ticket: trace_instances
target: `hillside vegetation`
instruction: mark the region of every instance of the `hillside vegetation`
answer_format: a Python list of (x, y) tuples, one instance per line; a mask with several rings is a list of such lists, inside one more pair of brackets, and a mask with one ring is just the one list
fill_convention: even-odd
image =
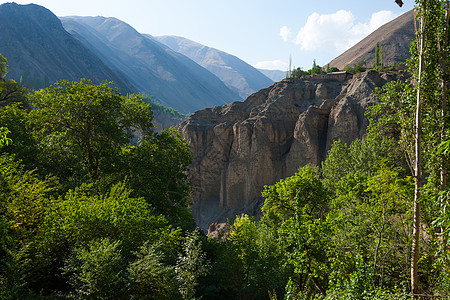
[(324, 162), (319, 167), (303, 166), (293, 175), (263, 189), (262, 215), (259, 220), (244, 214), (237, 217), (213, 238), (205, 237), (195, 226), (189, 209), (190, 185), (186, 173), (192, 157), (188, 146), (175, 130), (154, 133), (151, 107), (138, 95), (124, 96), (109, 83), (96, 84), (84, 79), (77, 81), (60, 81), (47, 88), (31, 93), (15, 81), (6, 79), (7, 59), (0, 57), (0, 298), (9, 299), (361, 299), (444, 299), (450, 297), (450, 219), (448, 178), (450, 146), (449, 113), (447, 108), (450, 54), (449, 7), (439, 0), (417, 1), (420, 19), (428, 24), (414, 50), (410, 61), (412, 80), (390, 81), (376, 92), (380, 102), (368, 110), (370, 125), (365, 139), (346, 144), (338, 140), (333, 143)]

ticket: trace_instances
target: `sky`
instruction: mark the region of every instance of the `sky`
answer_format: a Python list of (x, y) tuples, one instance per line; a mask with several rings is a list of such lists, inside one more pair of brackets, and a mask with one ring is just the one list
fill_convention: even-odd
[[(403, 0), (404, 4), (401, 9), (393, 0), (321, 0), (312, 1), (296, 0), (129, 0), (124, 1), (106, 0), (43, 0), (27, 1), (15, 0), (19, 4), (33, 3), (46, 7), (58, 16), (94, 16), (115, 17), (129, 24), (141, 33), (146, 33), (154, 36), (167, 35), (181, 36), (202, 44), (224, 51), (237, 57), (258, 68), (286, 71), (291, 57), (293, 67), (300, 67), (306, 70), (311, 68), (314, 60), (322, 67), (383, 24), (414, 8), (414, 0)], [(0, 1), (0, 4), (12, 1)]]

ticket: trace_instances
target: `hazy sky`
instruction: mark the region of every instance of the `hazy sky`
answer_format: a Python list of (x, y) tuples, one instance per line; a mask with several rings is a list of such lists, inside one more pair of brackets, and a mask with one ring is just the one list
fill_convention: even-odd
[[(147, 33), (155, 36), (164, 35), (175, 35), (185, 37), (200, 43), (235, 55), (254, 66), (262, 68), (286, 70), (291, 55), (293, 66), (310, 69), (315, 58), (317, 65), (323, 66), (378, 27), (414, 7), (414, 0), (402, 0), (405, 4), (400, 9), (393, 0), (378, 0), (374, 1), (364, 0), (318, 0), (314, 1), (294, 0), (170, 0), (129, 0), (125, 1), (105, 0), (37, 0), (33, 2), (49, 9), (58, 16), (67, 16), (71, 15), (115, 17), (126, 22), (142, 33)], [(31, 2), (17, 0), (17, 4), (27, 4)], [(0, 4), (10, 2), (0, 0)]]

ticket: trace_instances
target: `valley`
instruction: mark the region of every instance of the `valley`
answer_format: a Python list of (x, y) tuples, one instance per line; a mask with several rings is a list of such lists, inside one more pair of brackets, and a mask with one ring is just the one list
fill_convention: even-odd
[[(250, 64), (235, 55), (178, 35), (153, 35), (112, 16), (57, 16), (43, 5), (6, 3), (0, 5), (0, 299), (264, 299), (327, 300), (448, 299), (450, 294), (450, 253), (447, 244), (450, 239), (450, 190), (448, 186), (450, 143), (450, 113), (448, 109), (448, 87), (450, 83), (450, 4), (440, 0), (416, 0), (417, 7), (387, 22), (322, 67), (313, 60), (311, 70), (293, 67), (291, 55), (287, 71), (257, 69), (262, 65), (284, 65), (279, 59)], [(334, 24), (327, 32), (352, 37), (393, 14), (390, 10), (373, 13), (369, 23), (354, 23), (352, 12), (341, 9), (331, 14), (312, 13), (294, 40), (289, 25), (265, 32), (303, 49), (314, 44), (307, 34), (316, 33), (317, 45), (327, 38), (321, 25)], [(252, 34), (275, 20), (276, 6), (268, 20), (254, 22), (262, 5), (252, 6), (256, 10), (246, 12), (250, 25), (240, 28), (256, 56), (261, 49), (252, 44)], [(219, 13), (233, 15), (237, 7), (227, 2)], [(201, 31), (212, 29), (214, 21), (206, 15)], [(163, 11), (146, 11), (147, 22)], [(138, 9), (130, 4), (121, 9)], [(217, 27), (213, 35), (222, 37)]]

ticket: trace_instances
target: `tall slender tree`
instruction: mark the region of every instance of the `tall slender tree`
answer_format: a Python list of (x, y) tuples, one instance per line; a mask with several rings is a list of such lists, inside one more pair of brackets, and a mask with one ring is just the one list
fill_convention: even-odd
[(379, 66), (380, 64), (380, 69), (382, 70), (384, 65), (383, 56), (383, 46), (380, 46), (379, 54), (380, 56), (380, 61)]
[(374, 68), (378, 69), (380, 62), (379, 46), (379, 43), (377, 43), (375, 49), (375, 59)]
[[(422, 14), (421, 18), (420, 39), (418, 50), (419, 61), (418, 66), (417, 98), (416, 99), (415, 126), (415, 156), (414, 169), (415, 189), (413, 215), (414, 213), (413, 222), (413, 235), (412, 248), (411, 271), (411, 290), (413, 294), (413, 298), (416, 299), (418, 292), (418, 270), (420, 227), (420, 204), (419, 200), (420, 196), (420, 190), (422, 186), (422, 170), (421, 165), (422, 161), (421, 148), (422, 126), (422, 98), (423, 96), (421, 92), (422, 76), (422, 70), (424, 65), (423, 54), (425, 39), (424, 30), (425, 32), (425, 16)], [(423, 0), (423, 10), (425, 10), (426, 0)]]
[[(448, 0), (416, 0), (416, 15), (420, 26), (416, 33), (416, 53), (413, 57), (415, 62), (412, 66), (416, 83), (416, 106), (414, 128), (414, 169), (415, 187), (413, 237), (411, 265), (411, 287), (415, 300), (419, 291), (418, 266), (420, 244), (419, 243), (420, 236), (421, 214), (420, 202), (423, 179), (423, 173), (429, 174), (427, 181), (433, 184), (435, 188), (443, 190), (447, 189), (447, 178), (448, 166), (447, 159), (442, 155), (436, 155), (436, 147), (448, 138), (448, 125), (449, 119), (447, 106), (448, 88), (450, 78), (448, 69), (449, 49), (449, 37), (450, 9)], [(440, 247), (445, 247), (445, 240)]]

